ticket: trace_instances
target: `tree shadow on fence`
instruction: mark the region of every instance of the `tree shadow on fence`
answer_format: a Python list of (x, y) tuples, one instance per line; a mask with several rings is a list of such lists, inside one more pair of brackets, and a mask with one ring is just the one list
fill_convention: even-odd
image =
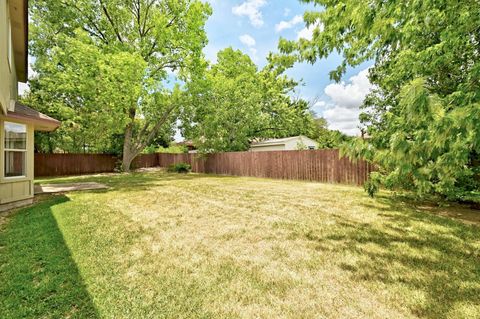
[(65, 196), (54, 196), (33, 207), (23, 209), (13, 214), (10, 219), (0, 230), (0, 318), (44, 318), (48, 317), (57, 318), (97, 318), (98, 314), (84, 283), (74, 260), (52, 213), (52, 207), (70, 200)]

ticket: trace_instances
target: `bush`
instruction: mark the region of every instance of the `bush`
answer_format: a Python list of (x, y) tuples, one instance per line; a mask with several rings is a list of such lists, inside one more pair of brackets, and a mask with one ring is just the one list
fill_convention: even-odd
[(191, 171), (191, 167), (189, 164), (185, 163), (176, 163), (178, 164), (173, 164), (168, 167), (167, 170), (169, 172), (183, 173), (187, 173)]
[(373, 198), (378, 191), (380, 190), (381, 182), (381, 178), (379, 173), (377, 172), (372, 172), (369, 177), (369, 179), (365, 182), (364, 187), (365, 191), (367, 192), (369, 196)]
[(188, 153), (188, 150), (186, 146), (182, 145), (177, 145), (173, 144), (175, 145), (171, 145), (167, 148), (162, 147), (158, 147), (156, 150), (157, 153), (166, 153), (175, 154)]

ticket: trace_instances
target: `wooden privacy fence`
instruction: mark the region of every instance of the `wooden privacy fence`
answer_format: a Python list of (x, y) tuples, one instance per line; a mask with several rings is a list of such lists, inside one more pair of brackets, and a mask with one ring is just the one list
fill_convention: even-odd
[(372, 164), (361, 160), (354, 162), (345, 157), (340, 158), (338, 150), (309, 150), (305, 151), (280, 151), (258, 152), (235, 152), (211, 154), (203, 158), (196, 154), (158, 154), (159, 166), (166, 167), (172, 164), (183, 162), (190, 163), (193, 172), (201, 173), (259, 177), (282, 179), (305, 180), (332, 183), (337, 183), (363, 185), (374, 168)]
[(57, 176), (74, 175), (109, 172), (113, 172), (116, 166), (117, 158), (111, 155), (95, 154), (35, 154), (34, 161), (34, 173), (35, 177)]
[[(351, 162), (348, 158), (340, 158), (338, 150), (310, 150), (306, 151), (241, 152), (220, 153), (203, 156), (196, 154), (160, 154), (139, 155), (132, 164), (132, 168), (155, 167), (167, 167), (172, 164), (183, 162), (191, 164), (193, 172), (200, 173), (260, 177), (283, 179), (306, 180), (333, 183), (353, 184), (362, 185), (366, 180), (370, 172), (374, 170), (374, 166), (364, 161)], [(118, 163), (116, 156), (95, 154), (35, 154), (35, 176), (50, 176), (73, 175), (106, 172), (113, 172)]]
[[(35, 177), (59, 176), (89, 174), (96, 173), (113, 172), (120, 165), (119, 160), (116, 156), (100, 154), (35, 154), (34, 173)], [(132, 168), (158, 167), (158, 159), (157, 154), (148, 154), (138, 156), (132, 163)]]

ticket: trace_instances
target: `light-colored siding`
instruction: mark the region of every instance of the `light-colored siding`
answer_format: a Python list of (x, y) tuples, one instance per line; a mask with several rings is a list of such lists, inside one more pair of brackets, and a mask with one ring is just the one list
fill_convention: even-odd
[(288, 150), (299, 150), (299, 146), (303, 144), (303, 146), (307, 147), (307, 148), (311, 146), (315, 148), (316, 149), (318, 149), (318, 143), (317, 143), (313, 140), (309, 138), (300, 136), (300, 137), (293, 139), (287, 141), (286, 144), (285, 149)]
[[(13, 46), (11, 42), (11, 35), (12, 29), (10, 25), (9, 6), (7, 0), (0, 0), (0, 205), (13, 202), (29, 199), (33, 197), (34, 151), (34, 129), (33, 125), (26, 123), (21, 123), (27, 125), (27, 142), (26, 161), (25, 165), (26, 171), (25, 177), (17, 178), (4, 178), (4, 171), (5, 167), (4, 160), (5, 153), (4, 150), (4, 118), (1, 116), (6, 114), (7, 110), (12, 110), (13, 101), (17, 100), (18, 85), (14, 59)], [(16, 121), (7, 120), (11, 122)]]
[(9, 25), (10, 21), (7, 0), (0, 0), (0, 113), (5, 114), (10, 107), (10, 100), (17, 100), (17, 95), (18, 87), (14, 61), (13, 47), (10, 42), (10, 35), (11, 29)]
[[(34, 165), (34, 129), (32, 124), (22, 123), (27, 125), (27, 141), (26, 164), (26, 176), (19, 178), (4, 178), (4, 158), (5, 154), (4, 149), (4, 120), (0, 120), (0, 164), (1, 162), (0, 171), (0, 205), (11, 202), (32, 198), (34, 194), (33, 191)], [(9, 122), (13, 122), (10, 119)]]
[(272, 145), (260, 146), (252, 147), (250, 150), (254, 152), (273, 151), (281, 151), (286, 150), (285, 148), (285, 144), (281, 144), (279, 145)]
[(318, 143), (310, 138), (303, 136), (298, 136), (298, 137), (287, 139), (274, 143), (275, 144), (253, 145), (251, 146), (250, 151), (258, 152), (269, 151), (274, 151), (295, 150), (299, 150), (299, 147), (302, 146), (306, 147), (308, 149), (311, 147), (318, 150)]

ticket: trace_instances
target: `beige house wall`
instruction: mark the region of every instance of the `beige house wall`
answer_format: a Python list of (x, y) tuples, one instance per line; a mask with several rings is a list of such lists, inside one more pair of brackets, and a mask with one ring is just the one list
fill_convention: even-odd
[(285, 144), (280, 144), (276, 145), (272, 145), (260, 146), (252, 147), (250, 150), (250, 151), (255, 152), (274, 151), (282, 151), (286, 150), (285, 148)]
[(5, 153), (4, 148), (5, 144), (4, 137), (4, 128), (5, 116), (9, 110), (13, 112), (14, 104), (18, 97), (17, 93), (18, 91), (17, 73), (14, 58), (15, 55), (12, 40), (13, 32), (9, 15), (10, 8), (8, 0), (0, 0), (0, 210), (4, 207), (6, 203), (29, 200), (33, 198), (34, 158), (34, 126), (30, 123), (12, 120), (7, 121), (11, 122), (25, 124), (27, 127), (27, 142), (25, 170), (25, 176), (19, 177), (5, 177)]
[(256, 152), (273, 151), (298, 150), (299, 150), (299, 146), (303, 146), (309, 149), (309, 147), (313, 147), (314, 149), (318, 149), (318, 143), (310, 138), (303, 136), (299, 136), (299, 137), (288, 139), (284, 141), (278, 142), (276, 144), (254, 145), (251, 146), (250, 151)]
[(318, 150), (318, 143), (315, 141), (311, 139), (306, 137), (300, 136), (300, 137), (286, 141), (285, 145), (285, 149), (288, 150), (298, 150), (300, 145), (307, 147), (313, 147)]
[(11, 30), (9, 13), (8, 2), (7, 0), (0, 0), (0, 114), (6, 114), (6, 111), (11, 108), (11, 100), (16, 100), (17, 96), (18, 86), (15, 68), (13, 48), (11, 40)]
[(4, 119), (0, 119), (0, 161), (1, 165), (0, 170), (0, 205), (11, 202), (33, 198), (34, 193), (33, 189), (34, 187), (33, 183), (34, 175), (34, 126), (25, 122), (8, 120), (8, 122), (20, 123), (27, 125), (27, 140), (26, 161), (25, 166), (26, 172), (25, 176), (19, 177), (5, 177), (4, 171), (5, 167), (4, 162), (4, 158), (5, 154), (4, 149)]

